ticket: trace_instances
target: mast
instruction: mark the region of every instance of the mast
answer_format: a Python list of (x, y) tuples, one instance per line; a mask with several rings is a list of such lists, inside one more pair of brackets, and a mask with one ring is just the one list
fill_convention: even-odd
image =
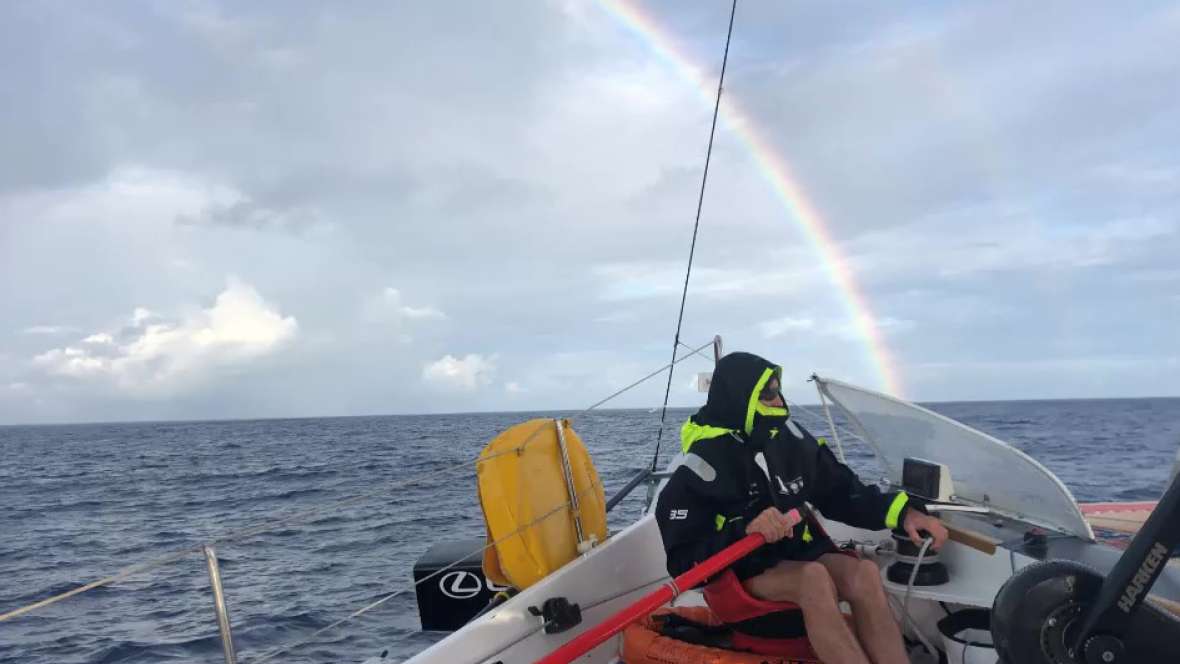
[[(672, 347), (672, 360), (674, 363), (681, 343), (680, 339), (688, 289), (703, 206), (722, 93), (733, 29), (737, 0), (732, 0), (725, 45), (715, 100), (697, 205), (690, 248), (677, 321)], [(673, 367), (669, 367), (668, 377), (661, 410), (659, 430), (650, 468), (652, 472), (656, 471), (673, 376), (674, 371)], [(715, 356), (719, 360), (720, 346), (719, 337), (715, 342)]]

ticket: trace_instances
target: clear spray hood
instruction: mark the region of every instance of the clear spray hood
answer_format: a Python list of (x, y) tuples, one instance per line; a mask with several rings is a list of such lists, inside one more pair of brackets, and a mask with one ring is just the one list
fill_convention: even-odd
[(956, 496), (965, 501), (986, 506), (996, 513), (1059, 532), (1074, 535), (1092, 542), (1093, 533), (1071, 493), (1053, 473), (1023, 452), (1000, 440), (930, 410), (871, 390), (817, 376), (815, 380), (822, 393), (876, 452), (891, 482), (900, 485), (904, 459), (911, 456), (950, 466)]

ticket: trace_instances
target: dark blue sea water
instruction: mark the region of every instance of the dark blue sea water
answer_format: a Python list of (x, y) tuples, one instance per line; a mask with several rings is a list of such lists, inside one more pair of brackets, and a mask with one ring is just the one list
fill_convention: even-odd
[[(0, 613), (218, 535), (371, 492), (376, 494), (307, 524), (292, 525), (217, 546), (240, 660), (246, 662), (274, 646), (295, 642), (381, 596), (409, 586), (412, 563), (432, 542), (481, 535), (483, 525), (474, 490), (474, 456), (495, 433), (531, 415), (517, 413), (213, 422), (111, 424), (0, 428)], [(203, 558), (195, 552), (172, 564), (0, 624), (0, 663), (219, 662), (221, 657)], [(1080, 500), (1155, 500), (1163, 489), (1180, 439), (1180, 398), (1088, 401), (956, 403), (932, 405), (935, 410), (1018, 445), (1060, 476)], [(440, 637), (419, 632), (415, 596), (410, 589), (384, 605), (292, 651), (283, 662), (357, 662), (388, 648), (393, 659), (410, 655)], [(602, 411), (581, 416), (573, 424), (589, 446), (609, 495), (649, 461), (659, 415), (645, 411)], [(613, 530), (633, 521), (642, 506), (640, 491), (610, 515)], [(684, 411), (670, 413), (664, 448), (671, 452)], [(876, 478), (864, 448), (849, 447), (852, 464)], [(797, 417), (819, 435), (826, 428), (797, 409)], [(411, 483), (422, 473), (435, 473), (427, 482)]]

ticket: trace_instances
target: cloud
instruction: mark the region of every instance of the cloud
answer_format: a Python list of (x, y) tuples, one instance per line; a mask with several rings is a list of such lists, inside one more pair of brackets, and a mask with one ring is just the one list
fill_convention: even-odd
[[(39, 66), (0, 68), (0, 84), (23, 93), (0, 109), (0, 144), (21, 160), (0, 160), (0, 365), (0, 384), (25, 383), (27, 392), (0, 389), (0, 421), (287, 415), (587, 405), (664, 363), (680, 299), (727, 10), (712, 3), (647, 3), (654, 22), (698, 68), (689, 72), (593, 3), (355, 3), (326, 12), (310, 4), (246, 5), (201, 1), (184, 3), (76, 5), (0, 2), (0, 59)], [(879, 388), (881, 362), (848, 310), (847, 276), (876, 321), (910, 397), (1005, 397), (1014, 387), (929, 363), (1011, 361), (1010, 384), (1031, 385), (1023, 358), (1101, 358), (1132, 347), (1145, 358), (1174, 356), (1180, 246), (1180, 86), (1174, 85), (1179, 11), (1086, 4), (1068, 13), (1003, 0), (983, 5), (863, 2), (850, 12), (821, 3), (751, 3), (735, 31), (724, 103), (758, 139), (753, 154), (728, 117), (718, 125), (681, 337), (693, 346), (721, 333), (728, 349), (757, 351), (806, 375), (811, 369)], [(262, 294), (276, 343), (195, 341), (229, 273)], [(497, 351), (486, 389), (466, 390), (458, 368), (446, 393), (424, 389), (423, 367), (488, 348)], [(1180, 393), (1180, 376), (1153, 372), (1147, 363), (1120, 369), (1127, 382), (1094, 388), (1094, 396), (1116, 396), (1135, 376), (1161, 393)], [(610, 403), (633, 407), (661, 402), (665, 382), (655, 379)], [(709, 362), (694, 358), (676, 369), (673, 399), (700, 402), (686, 380)], [(813, 245), (817, 239), (847, 257), (838, 265)]]
[(778, 338), (792, 331), (811, 331), (815, 325), (814, 319), (803, 317), (798, 317), (786, 316), (784, 317), (763, 322), (758, 326), (763, 338), (768, 339)]
[[(819, 283), (822, 276), (817, 266), (779, 267), (776, 254), (779, 250), (762, 246), (750, 246), (748, 250), (747, 267), (718, 267), (706, 264), (694, 263), (689, 291), (695, 296), (716, 299), (794, 295), (803, 293), (809, 284)], [(608, 302), (675, 297), (679, 296), (684, 283), (685, 264), (681, 262), (657, 262), (647, 260), (630, 262), (595, 265), (590, 272), (600, 283), (600, 299)]]
[[(1005, 210), (1000, 206), (989, 205), (979, 209), (953, 211), (897, 228), (866, 235), (855, 243), (856, 252), (852, 260), (860, 274), (876, 274), (880, 278), (924, 278), (928, 280), (933, 276), (960, 279), (986, 274), (1038, 274), (1111, 267), (1138, 268), (1155, 264), (1153, 253), (1167, 246), (1180, 244), (1180, 221), (1153, 217), (1133, 217), (1103, 220), (1093, 223), (1061, 221), (1026, 210)], [(985, 227), (969, 223), (968, 219), (988, 212), (994, 217)], [(922, 256), (921, 261), (914, 261), (913, 256)]]
[(62, 348), (52, 349), (34, 357), (32, 362), (51, 374), (79, 378), (99, 374), (112, 368), (104, 358), (93, 357), (86, 350), (76, 347), (69, 346)]
[(447, 317), (442, 311), (432, 306), (412, 306), (405, 303), (402, 293), (394, 287), (385, 287), (376, 297), (372, 298), (368, 304), (367, 313), (370, 319), (382, 322), (400, 323), (403, 319), (416, 321), (433, 320), (442, 320)]
[(324, 225), (319, 211), (301, 207), (293, 207), (286, 209), (277, 209), (259, 204), (251, 200), (245, 199), (226, 204), (219, 204), (208, 207), (197, 215), (183, 214), (176, 216), (176, 223), (183, 226), (198, 226), (205, 225), (264, 230), (299, 231), (313, 226)]
[[(874, 321), (877, 334), (888, 336), (911, 331), (916, 327), (915, 321), (890, 317), (881, 317)], [(840, 322), (831, 324), (828, 328), (834, 331), (836, 335), (850, 341), (858, 341), (864, 337), (863, 324), (858, 321), (846, 319)]]
[(456, 388), (468, 391), (472, 391), (491, 384), (496, 368), (496, 356), (484, 356), (477, 354), (468, 354), (461, 358), (448, 354), (426, 365), (422, 371), (422, 379), (427, 383), (436, 387), (448, 388)]
[(210, 307), (192, 311), (178, 320), (163, 323), (144, 308), (136, 308), (133, 326), (115, 335), (109, 332), (94, 333), (81, 341), (84, 346), (67, 346), (48, 350), (35, 356), (32, 364), (49, 375), (73, 379), (102, 379), (130, 392), (145, 393), (158, 389), (181, 391), (197, 385), (213, 371), (220, 369), (239, 369), (258, 359), (275, 353), (296, 336), (299, 327), (294, 317), (285, 317), (248, 284), (232, 279)]
[(77, 328), (71, 326), (59, 325), (35, 325), (24, 328), (21, 332), (28, 335), (37, 335), (52, 336), (66, 334), (76, 332)]
[(410, 319), (417, 320), (440, 319), (446, 318), (444, 313), (432, 307), (425, 307), (417, 308), (408, 306), (404, 306), (399, 309), (401, 314)]
[(523, 393), (528, 392), (528, 389), (524, 387), (519, 383), (514, 381), (510, 381), (504, 384), (505, 391), (511, 394), (519, 394)]

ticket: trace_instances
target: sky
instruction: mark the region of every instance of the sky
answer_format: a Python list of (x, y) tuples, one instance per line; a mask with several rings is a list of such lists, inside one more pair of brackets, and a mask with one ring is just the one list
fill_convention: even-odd
[[(728, 2), (637, 1), (241, 3), (193, 2), (0, 2), (0, 333), (0, 423), (300, 416), (584, 408), (669, 361), (729, 8)], [(696, 347), (720, 334), (727, 350), (754, 351), (784, 366), (787, 397), (813, 404), (812, 372), (923, 401), (1180, 395), (1180, 9), (1173, 3), (843, 3), (740, 0), (684, 321), (683, 342)], [(679, 364), (671, 385), (673, 405), (700, 404), (695, 377), (712, 363), (696, 356)], [(624, 408), (659, 405), (665, 380), (658, 377), (610, 403)]]

